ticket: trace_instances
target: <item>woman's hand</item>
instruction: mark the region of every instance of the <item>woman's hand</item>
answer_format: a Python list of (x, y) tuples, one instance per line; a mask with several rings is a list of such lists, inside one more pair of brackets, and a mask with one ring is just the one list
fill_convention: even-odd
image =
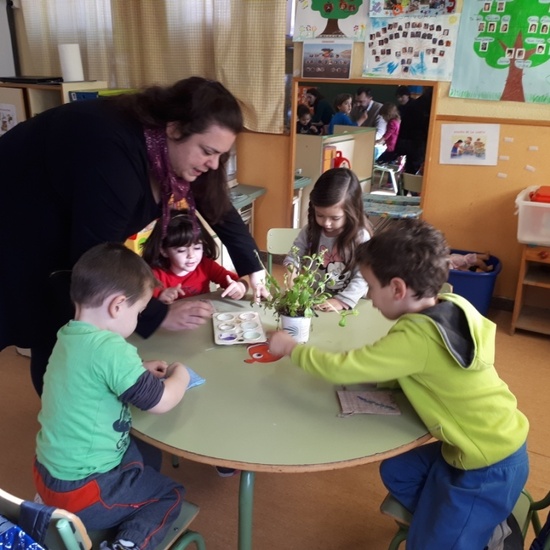
[(255, 302), (260, 302), (262, 298), (269, 298), (269, 293), (265, 286), (265, 279), (266, 277), (264, 269), (253, 273), (249, 274), (249, 278)]
[(192, 330), (206, 323), (211, 317), (214, 312), (212, 305), (208, 301), (187, 299), (185, 300), (179, 300), (170, 305), (168, 309), (168, 313), (161, 324), (163, 328), (174, 331), (183, 330)]
[(290, 356), (297, 343), (287, 332), (283, 331), (276, 331), (268, 334), (268, 342), (269, 348), (268, 350), (270, 354), (278, 356), (283, 356), (287, 355)]
[(239, 300), (246, 294), (248, 288), (244, 281), (240, 280), (238, 281), (233, 280), (228, 274), (226, 278), (228, 285), (225, 290), (222, 292), (221, 297), (225, 297), (227, 296), (232, 299)]

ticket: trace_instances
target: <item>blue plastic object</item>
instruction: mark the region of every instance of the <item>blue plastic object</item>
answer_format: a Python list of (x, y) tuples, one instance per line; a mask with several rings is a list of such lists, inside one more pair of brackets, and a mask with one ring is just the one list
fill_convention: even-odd
[[(494, 256), (490, 256), (487, 264), (492, 265), (494, 270), (486, 272), (480, 272), (466, 271), (451, 269), (449, 273), (448, 281), (453, 287), (453, 292), (462, 296), (471, 302), (482, 315), (487, 315), (490, 305), (495, 285), (496, 279), (502, 268), (500, 260)], [(464, 254), (472, 253), (465, 251), (452, 249), (451, 253)]]

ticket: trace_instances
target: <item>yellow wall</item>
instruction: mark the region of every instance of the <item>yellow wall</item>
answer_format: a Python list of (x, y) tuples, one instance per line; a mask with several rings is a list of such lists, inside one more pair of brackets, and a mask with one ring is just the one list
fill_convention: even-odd
[[(514, 213), (516, 196), (525, 186), (550, 184), (550, 108), (546, 105), (459, 99), (448, 98), (449, 83), (440, 83), (431, 127), (423, 201), (424, 219), (443, 230), (452, 248), (469, 250), (488, 251), (499, 258), (504, 266), (497, 280), (494, 295), (514, 299), (521, 251), (517, 239), (517, 218)], [(497, 166), (456, 166), (439, 163), (441, 125), (447, 123), (477, 123), (500, 123), (499, 157), (508, 157), (508, 160), (499, 158)], [(538, 146), (538, 151), (529, 149)]]
[(262, 134), (245, 131), (240, 134), (237, 139), (238, 173), (237, 178), (240, 183), (262, 187), (266, 188), (266, 193), (255, 200), (254, 219), (254, 236), (260, 250), (266, 250), (266, 234), (269, 229), (275, 227), (291, 227), (292, 177), (290, 151), (290, 139), (289, 135), (269, 134)]

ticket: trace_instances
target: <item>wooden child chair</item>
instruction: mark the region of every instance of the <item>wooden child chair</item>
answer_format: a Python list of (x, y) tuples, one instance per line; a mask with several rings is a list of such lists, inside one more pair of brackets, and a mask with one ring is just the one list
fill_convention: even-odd
[[(49, 550), (89, 550), (99, 548), (100, 543), (114, 535), (112, 531), (88, 532), (79, 517), (65, 510), (56, 508), (47, 521), (45, 536), (42, 544)], [(194, 504), (184, 501), (180, 514), (163, 541), (157, 548), (162, 549), (182, 550), (188, 547), (191, 543), (195, 543), (197, 550), (206, 550), (204, 539), (199, 533), (189, 530), (188, 527), (199, 512), (199, 508)], [(0, 515), (25, 530), (27, 526), (21, 523), (22, 516), (25, 512), (25, 505), (49, 510), (50, 507), (24, 501), (5, 491), (0, 488)], [(25, 531), (31, 538), (37, 535), (30, 530)]]
[(267, 231), (267, 271), (272, 274), (273, 255), (286, 255), (290, 252), (292, 245), (300, 230), (299, 228), (273, 228)]

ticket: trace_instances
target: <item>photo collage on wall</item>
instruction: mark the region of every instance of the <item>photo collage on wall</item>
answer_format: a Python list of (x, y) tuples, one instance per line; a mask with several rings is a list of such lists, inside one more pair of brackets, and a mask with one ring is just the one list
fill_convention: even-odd
[(455, 13), (456, 0), (353, 0), (297, 0), (294, 36), (294, 41), (303, 42), (302, 77), (313, 78), (351, 78), (351, 61), (354, 42), (361, 41), (365, 43), (364, 65), (361, 76), (390, 77), (406, 79), (450, 80), (451, 75), (459, 21), (459, 15)]
[(362, 76), (374, 76), (442, 80), (451, 80), (459, 21), (458, 15), (454, 14), (449, 16), (444, 15), (430, 18), (414, 17), (370, 18), (368, 35), (365, 45), (365, 64)]

